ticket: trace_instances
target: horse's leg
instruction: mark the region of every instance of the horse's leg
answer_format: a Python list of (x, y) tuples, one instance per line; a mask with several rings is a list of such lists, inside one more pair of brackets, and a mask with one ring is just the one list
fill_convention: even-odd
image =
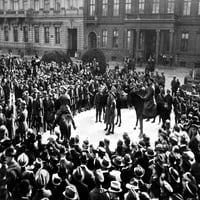
[(120, 109), (119, 119), (119, 123), (118, 127), (122, 126), (121, 125), (121, 120), (122, 122), (121, 117), (121, 111)]
[(139, 119), (136, 113), (136, 123), (134, 129), (134, 131), (137, 127)]
[(143, 136), (143, 118), (141, 116), (139, 120), (140, 122), (140, 133), (139, 137), (142, 138)]

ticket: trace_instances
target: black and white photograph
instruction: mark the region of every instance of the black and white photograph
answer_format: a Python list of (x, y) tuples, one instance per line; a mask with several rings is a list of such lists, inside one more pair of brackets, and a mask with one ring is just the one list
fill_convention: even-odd
[(0, 200), (200, 200), (200, 0), (0, 0)]

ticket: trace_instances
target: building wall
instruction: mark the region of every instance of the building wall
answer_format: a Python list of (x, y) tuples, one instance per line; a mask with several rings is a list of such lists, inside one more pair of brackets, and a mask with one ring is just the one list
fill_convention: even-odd
[[(171, 44), (172, 51), (168, 53), (174, 57), (174, 61), (179, 65), (179, 64), (187, 66), (194, 66), (194, 63), (200, 62), (200, 25), (199, 4), (200, 0), (191, 0), (191, 8), (189, 17), (183, 15), (184, 4), (184, 0), (175, 0), (175, 4), (174, 13), (170, 14), (167, 13), (168, 9), (168, 0), (160, 0), (160, 8), (158, 14), (152, 14), (152, 4), (153, 0), (145, 0), (144, 14), (139, 14), (138, 1), (134, 0), (131, 1), (132, 5), (130, 14), (125, 14), (125, 0), (120, 0), (120, 8), (118, 17), (113, 17), (113, 1), (108, 1), (108, 16), (102, 16), (102, 1), (96, 1), (96, 9), (95, 16), (89, 16), (89, 12), (90, 8), (89, 6), (90, 0), (86, 0), (85, 7), (85, 39), (86, 43), (84, 47), (88, 50), (88, 36), (91, 31), (95, 32), (99, 38), (100, 42), (102, 38), (101, 34), (103, 29), (108, 29), (108, 44), (106, 48), (102, 48), (101, 45), (99, 46), (105, 53), (107, 60), (111, 60), (114, 54), (118, 61), (122, 61), (124, 56), (128, 56), (132, 55), (132, 51), (135, 49), (127, 49), (127, 35), (126, 37), (127, 30), (133, 30), (134, 33), (137, 29), (142, 30), (148, 30), (163, 31), (165, 30), (173, 32), (172, 46)], [(120, 31), (119, 39), (120, 43), (119, 48), (112, 48), (112, 31), (116, 26)], [(190, 33), (189, 34), (187, 51), (181, 50), (181, 41), (182, 33), (186, 32)], [(138, 42), (134, 38), (137, 34), (131, 34), (131, 41)], [(159, 52), (157, 53), (162, 53), (159, 46)], [(161, 45), (160, 40), (158, 45)]]
[[(23, 5), (23, 1), (19, 0), (18, 10), (13, 10), (11, 5), (10, 0), (7, 0), (7, 9), (4, 9), (4, 6), (1, 0), (0, 5), (0, 25), (1, 29), (0, 38), (0, 48), (5, 54), (8, 50), (12, 49), (14, 53), (34, 54), (36, 52), (42, 55), (46, 51), (57, 50), (68, 51), (68, 29), (75, 28), (77, 29), (77, 51), (81, 53), (83, 50), (84, 45), (84, 41), (83, 6), (83, 1), (81, 0), (74, 1), (68, 0), (60, 0), (60, 9), (55, 11), (55, 4), (53, 0), (49, 0), (49, 10), (45, 11), (44, 8), (44, 0), (39, 0), (39, 11), (35, 10), (34, 0), (27, 0), (27, 3)], [(55, 44), (55, 28), (56, 26), (60, 27), (60, 44)], [(45, 45), (44, 38), (44, 29), (45, 25), (49, 27), (49, 43)], [(35, 43), (34, 36), (34, 27), (39, 25), (39, 43)], [(24, 43), (23, 26), (29, 26), (28, 37), (28, 42)], [(18, 42), (14, 42), (13, 33), (13, 28), (14, 24), (18, 26)], [(9, 41), (6, 42), (4, 39), (4, 26), (9, 26)], [(74, 4), (71, 3), (74, 2)]]

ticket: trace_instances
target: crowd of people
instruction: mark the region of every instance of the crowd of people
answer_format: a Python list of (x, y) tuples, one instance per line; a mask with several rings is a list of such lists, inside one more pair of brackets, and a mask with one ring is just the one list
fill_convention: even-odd
[[(92, 72), (89, 64), (77, 66), (71, 63), (59, 65), (55, 63), (46, 64), (38, 61), (38, 57), (30, 62), (22, 62), (12, 58), (1, 58), (0, 109), (0, 200), (20, 200), (24, 199), (35, 200), (137, 200), (149, 200), (153, 199), (168, 200), (183, 200), (199, 199), (200, 195), (200, 164), (199, 105), (196, 99), (187, 96), (180, 90), (180, 85), (174, 89), (176, 78), (171, 83), (172, 88), (165, 93), (165, 75), (157, 73), (137, 72), (133, 70), (127, 71), (110, 71), (98, 76)], [(76, 123), (72, 117), (78, 113), (96, 107), (96, 122), (106, 122), (107, 135), (114, 134), (115, 119), (117, 113), (119, 125), (122, 125), (120, 108), (130, 106), (128, 96), (134, 87), (140, 88), (144, 91), (150, 88), (157, 103), (167, 109), (166, 116), (162, 123), (162, 127), (158, 131), (158, 138), (153, 148), (150, 144), (150, 138), (144, 134), (138, 143), (132, 141), (128, 133), (124, 133), (122, 139), (117, 142), (115, 150), (111, 150), (109, 138), (102, 139), (96, 148), (89, 140), (80, 141), (79, 136), (71, 137), (70, 132), (66, 135), (66, 129), (62, 130), (62, 124), (69, 120), (76, 129)], [(42, 142), (43, 133), (47, 130), (51, 132), (47, 144)], [(175, 126), (171, 127), (172, 122), (170, 116), (174, 108), (175, 120)], [(147, 101), (148, 97), (144, 95), (143, 100)], [(60, 130), (54, 128), (58, 123)]]

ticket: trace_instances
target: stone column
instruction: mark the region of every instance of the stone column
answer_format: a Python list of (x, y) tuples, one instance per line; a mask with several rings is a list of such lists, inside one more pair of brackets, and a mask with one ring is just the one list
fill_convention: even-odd
[(139, 50), (139, 41), (140, 33), (140, 29), (136, 29), (136, 45), (135, 58), (136, 63), (137, 63)]
[(169, 32), (170, 36), (169, 34), (169, 41), (170, 39), (169, 43), (170, 41), (169, 48), (169, 54), (172, 55), (173, 53), (173, 41), (174, 35), (174, 31), (172, 28)]
[(158, 63), (159, 54), (159, 50), (160, 36), (160, 29), (157, 29), (156, 32), (156, 56), (155, 54), (156, 63)]

